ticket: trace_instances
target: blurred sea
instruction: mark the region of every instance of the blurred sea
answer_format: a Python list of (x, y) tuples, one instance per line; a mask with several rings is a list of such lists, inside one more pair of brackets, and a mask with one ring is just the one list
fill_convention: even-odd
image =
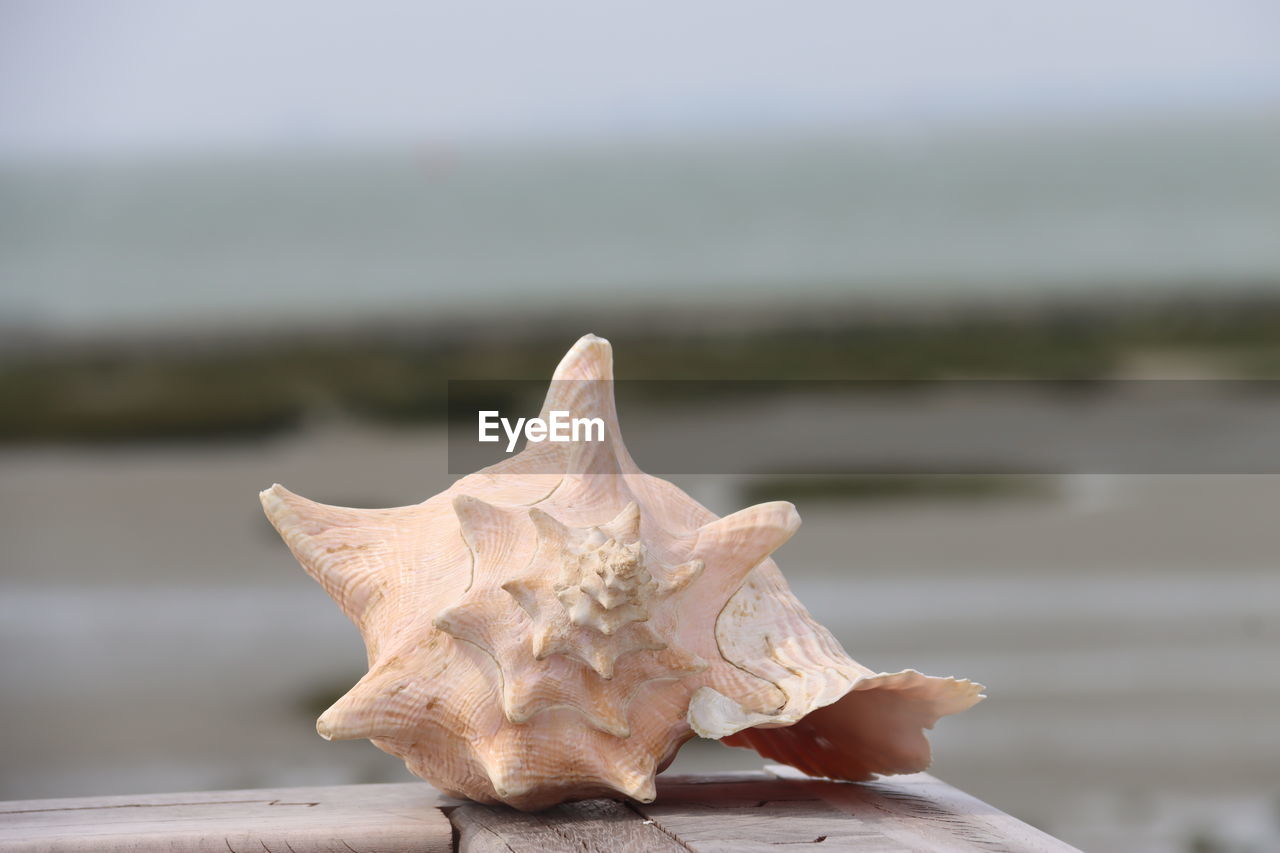
[(809, 139), (676, 141), (572, 149), (428, 148), (342, 156), (315, 152), (271, 159), (232, 156), (145, 161), (9, 163), (0, 168), (0, 321), (6, 329), (95, 334), (198, 327), (245, 329), (403, 317), (448, 318), (563, 306), (663, 306), (671, 312), (726, 301), (773, 309), (859, 296), (930, 303), (981, 295), (1113, 297), (1183, 289), (1203, 295), (1277, 286), (1280, 267), (1280, 119), (1226, 115), (1215, 122), (1151, 122), (1102, 128), (887, 132)]
[[(0, 342), (11, 347), (80, 337), (141, 338), (200, 329), (235, 334), (396, 318), (491, 321), (507, 315), (662, 308), (670, 325), (712, 304), (770, 314), (862, 297), (926, 309), (977, 297), (1000, 302), (1082, 298), (1108, 305), (1151, 294), (1225, 295), (1280, 287), (1280, 120), (1222, 116), (1220, 121), (953, 133), (900, 132), (807, 140), (685, 142), (574, 149), (427, 148), (374, 153), (0, 165)], [(1274, 733), (1280, 690), (1278, 476), (1061, 476), (1047, 491), (982, 498), (852, 502), (796, 498), (805, 524), (778, 560), (799, 595), (865, 665), (972, 677), (989, 685), (990, 700), (940, 724), (934, 737), (939, 776), (1086, 849), (1103, 851), (1264, 850), (1280, 846), (1280, 742)], [(313, 719), (364, 671), (357, 633), (295, 563), (262, 517), (255, 494), (276, 480), (313, 499), (356, 507), (412, 504), (448, 486), (444, 427), (391, 428), (315, 416), (299, 430), (235, 442), (4, 445), (0, 456), (0, 798), (407, 779), (401, 764), (364, 743), (326, 743), (313, 733)], [(677, 482), (719, 513), (741, 507), (749, 485), (732, 477), (684, 477)], [(759, 766), (755, 754), (693, 742), (675, 770)]]

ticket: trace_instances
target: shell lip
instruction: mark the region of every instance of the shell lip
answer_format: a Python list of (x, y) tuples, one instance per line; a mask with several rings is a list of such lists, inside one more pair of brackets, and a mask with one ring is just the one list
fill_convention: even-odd
[[(749, 728), (781, 728), (794, 725), (812, 712), (839, 702), (851, 693), (909, 682), (925, 681), (940, 685), (946, 684), (961, 691), (953, 694), (953, 701), (940, 708), (936, 717), (946, 716), (966, 710), (986, 698), (985, 685), (965, 678), (929, 676), (911, 668), (892, 673), (882, 672), (860, 676), (852, 681), (847, 689), (830, 697), (822, 697), (809, 703), (801, 710), (786, 714), (763, 714), (745, 710), (736, 701), (708, 687), (699, 688), (690, 701), (687, 717), (691, 727), (700, 737), (719, 740)], [(932, 722), (924, 728), (934, 727)]]
[[(932, 762), (932, 751), (926, 733), (943, 716), (963, 711), (985, 698), (982, 685), (966, 679), (925, 676), (912, 668), (894, 673), (867, 673), (856, 678), (835, 700), (813, 701), (809, 709), (745, 727), (721, 739), (726, 745), (753, 749), (760, 754), (796, 768), (809, 776), (847, 781), (863, 781), (879, 776), (925, 771)], [(867, 698), (853, 700), (855, 692)]]

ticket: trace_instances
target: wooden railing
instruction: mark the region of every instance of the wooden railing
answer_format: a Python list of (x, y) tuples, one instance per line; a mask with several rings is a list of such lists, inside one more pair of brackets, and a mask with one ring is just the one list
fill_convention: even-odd
[(699, 851), (713, 853), (765, 851), (1067, 851), (1075, 849), (928, 775), (916, 774), (861, 784), (836, 783), (810, 779), (788, 768), (771, 766), (760, 772), (727, 775), (659, 777), (659, 798), (652, 805), (600, 799), (566, 804), (533, 814), (453, 799), (422, 783), (360, 785), (0, 802), (0, 851), (207, 851), (211, 853), (364, 853), (370, 851), (521, 853), (528, 851)]

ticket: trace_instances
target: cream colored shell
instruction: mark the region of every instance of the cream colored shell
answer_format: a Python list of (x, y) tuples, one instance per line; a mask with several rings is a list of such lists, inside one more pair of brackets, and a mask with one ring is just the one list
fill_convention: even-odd
[(876, 674), (852, 660), (793, 596), (769, 555), (795, 532), (801, 520), (789, 502), (762, 503), (720, 519), (669, 482), (639, 472), (622, 442), (612, 395), (612, 360), (609, 342), (589, 334), (576, 343), (557, 369), (541, 415), (556, 409), (605, 420), (605, 442), (533, 443), (521, 453), (465, 478), (422, 504), (380, 511), (317, 505), (276, 485), (261, 494), (266, 513), (299, 561), (362, 631), (370, 672), (318, 719), (317, 731), (327, 739), (369, 738), (378, 747), (405, 760), (409, 770), (450, 793), (530, 810), (593, 795), (653, 799), (654, 777), (694, 734), (749, 748), (812, 774), (852, 780), (924, 769), (930, 759), (922, 729), (981, 700), (981, 684), (915, 673)]

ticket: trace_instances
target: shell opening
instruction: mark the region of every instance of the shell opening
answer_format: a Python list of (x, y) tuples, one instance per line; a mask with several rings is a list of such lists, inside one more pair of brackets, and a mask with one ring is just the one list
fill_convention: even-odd
[(981, 701), (983, 686), (964, 679), (928, 677), (911, 669), (896, 673), (882, 673), (857, 680), (850, 690), (834, 702), (814, 709), (791, 724), (778, 727), (749, 727), (720, 738), (728, 745), (746, 747), (815, 776), (854, 781), (868, 780), (875, 774), (917, 773), (928, 768), (932, 753), (924, 730), (931, 729), (940, 717), (964, 710)]

